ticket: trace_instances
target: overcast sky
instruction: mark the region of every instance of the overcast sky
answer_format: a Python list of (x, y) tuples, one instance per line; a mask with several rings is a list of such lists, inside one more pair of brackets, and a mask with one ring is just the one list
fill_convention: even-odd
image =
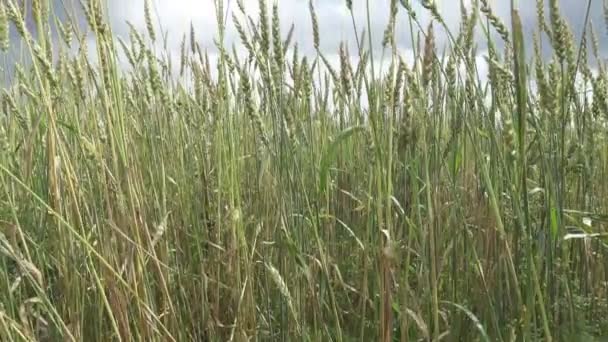
[[(180, 39), (184, 33), (189, 34), (191, 23), (202, 47), (214, 52), (213, 42), (216, 32), (214, 0), (152, 0), (155, 22), (160, 23), (164, 32), (168, 33), (170, 51), (178, 58)], [(344, 0), (316, 0), (315, 5), (319, 22), (321, 41), (321, 48), (326, 54), (334, 59), (341, 41), (346, 41), (349, 45), (350, 50), (354, 55), (355, 47), (352, 22)], [(308, 8), (308, 0), (278, 0), (283, 35), (285, 36), (291, 24), (295, 25), (294, 38), (301, 52), (313, 52), (311, 21)], [(144, 10), (143, 0), (107, 0), (110, 20), (115, 34), (127, 40), (129, 27), (126, 23), (130, 22), (145, 32)], [(371, 10), (372, 35), (376, 49), (379, 47), (389, 14), (390, 0), (370, 0)], [(571, 25), (576, 36), (582, 31), (586, 10), (587, 0), (560, 0), (562, 11)], [(608, 51), (605, 24), (603, 20), (603, 0), (591, 0), (591, 19), (599, 35), (602, 54)], [(459, 24), (460, 12), (460, 0), (437, 0), (438, 7), (450, 27), (456, 32)], [(405, 54), (410, 51), (412, 45), (408, 24), (403, 7), (399, 6), (400, 13), (397, 24), (397, 46)], [(518, 0), (527, 39), (531, 39), (533, 27), (536, 23), (535, 0)], [(355, 22), (360, 30), (366, 26), (366, 0), (353, 0)], [(510, 0), (490, 0), (494, 10), (508, 25), (510, 21), (509, 12)], [(79, 7), (79, 0), (54, 0), (56, 14), (64, 19), (63, 5)], [(411, 0), (424, 27), (429, 21), (428, 13), (420, 6), (419, 0)], [(257, 20), (258, 0), (243, 0), (249, 14)], [(232, 18), (228, 15), (229, 27), (226, 44), (238, 43), (238, 39), (231, 24)], [(238, 11), (236, 0), (224, 0), (227, 11)], [(483, 36), (479, 35), (477, 43), (481, 54), (484, 49)], [(464, 0), (465, 6), (470, 6), (471, 0)], [(438, 36), (441, 44), (442, 36), (440, 30)], [(267, 0), (268, 5), (272, 4), (274, 0)], [(12, 36), (16, 35), (13, 29)]]
[[(155, 6), (164, 30), (168, 31), (174, 48), (178, 46), (182, 33), (187, 33), (192, 22), (202, 46), (211, 46), (215, 31), (215, 13), (212, 0), (153, 0)], [(340, 41), (345, 40), (354, 48), (354, 41), (352, 22), (344, 0), (316, 0), (315, 5), (319, 19), (322, 49), (328, 53), (336, 52)], [(312, 49), (311, 23), (308, 8), (308, 0), (282, 0), (278, 2), (284, 35), (293, 22), (295, 26), (294, 37), (304, 51)], [(124, 24), (127, 20), (142, 28), (145, 27), (143, 15), (143, 0), (109, 0), (110, 15), (117, 34), (126, 35), (128, 27)], [(389, 15), (390, 0), (370, 0), (371, 8), (372, 36), (378, 47)], [(576, 34), (582, 32), (587, 0), (560, 0), (562, 13), (566, 16)], [(460, 15), (460, 0), (436, 0), (443, 16), (455, 33), (458, 27)], [(531, 37), (531, 30), (536, 24), (535, 0), (519, 0), (522, 19), (527, 30), (526, 36)], [(404, 9), (400, 6), (400, 14), (397, 26), (397, 42), (400, 49), (409, 49), (412, 44)], [(606, 35), (602, 7), (603, 0), (591, 0), (591, 18), (603, 39)], [(360, 29), (366, 25), (366, 0), (352, 0), (355, 14), (355, 21)], [(510, 0), (490, 0), (496, 13), (509, 24)], [(421, 7), (418, 0), (411, 0), (424, 26), (429, 22), (428, 12)], [(258, 10), (258, 0), (244, 0), (249, 14), (256, 18)], [(228, 10), (236, 10), (236, 0), (225, 1)], [(237, 38), (231, 29), (228, 38), (229, 43)], [(479, 44), (483, 48), (483, 37), (479, 36)], [(471, 0), (464, 0), (465, 5), (470, 6)], [(272, 0), (266, 2), (272, 4)]]

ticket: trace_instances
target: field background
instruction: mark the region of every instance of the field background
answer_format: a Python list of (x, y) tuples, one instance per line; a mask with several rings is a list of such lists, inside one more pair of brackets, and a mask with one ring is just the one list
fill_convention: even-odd
[[(195, 32), (183, 36), (179, 55), (168, 52), (151, 0), (142, 7), (145, 30), (133, 29), (122, 39), (113, 34), (104, 0), (85, 0), (58, 18), (47, 1), (1, 0), (0, 5), (0, 37), (6, 81), (2, 89), (0, 119), (0, 340), (5, 341), (376, 341), (600, 341), (608, 335), (608, 98), (608, 73), (600, 45), (607, 23), (588, 20), (593, 8), (603, 8), (598, 0), (581, 1), (587, 15), (579, 30), (573, 30), (556, 0), (536, 1), (536, 26), (524, 28), (515, 5), (508, 19), (497, 15), (489, 0), (475, 0), (460, 8), (458, 25), (448, 25), (435, 1), (390, 0), (383, 35), (369, 35), (371, 2), (340, 3), (351, 16), (356, 40), (335, 46), (333, 60), (320, 48), (323, 38), (314, 1), (308, 4), (309, 40), (304, 48), (281, 23), (279, 4), (258, 0), (258, 11), (248, 11), (243, 1), (215, 1), (215, 56), (199, 44)], [(404, 53), (396, 45), (396, 35), (412, 41), (411, 53)], [(228, 30), (237, 34), (238, 46), (225, 43)]]

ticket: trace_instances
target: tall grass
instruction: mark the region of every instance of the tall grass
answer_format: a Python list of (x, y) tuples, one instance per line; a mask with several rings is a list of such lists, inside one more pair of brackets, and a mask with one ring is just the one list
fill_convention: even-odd
[[(608, 332), (608, 182), (607, 70), (598, 48), (598, 35), (589, 22), (578, 41), (554, 0), (537, 2), (538, 21), (532, 45), (525, 39), (519, 12), (514, 5), (508, 22), (495, 14), (488, 0), (474, 0), (471, 8), (462, 7), (459, 31), (450, 32), (434, 0), (420, 1), (433, 23), (424, 26), (411, 0), (391, 1), (388, 24), (383, 36), (371, 36), (370, 0), (366, 23), (357, 23), (352, 1), (346, 1), (358, 46), (353, 59), (346, 43), (336, 47), (340, 62), (334, 65), (320, 45), (321, 35), (313, 1), (309, 2), (314, 54), (300, 54), (292, 31), (282, 33), (278, 7), (259, 0), (259, 13), (247, 13), (241, 0), (231, 17), (226, 3), (215, 0), (217, 60), (212, 59), (193, 32), (182, 40), (180, 60), (171, 60), (156, 26), (151, 0), (144, 3), (146, 31), (131, 30), (129, 40), (115, 38), (102, 0), (83, 1), (86, 27), (73, 20), (59, 21), (47, 1), (35, 1), (26, 9), (19, 0), (0, 1), (0, 48), (22, 50), (12, 79), (3, 90), (0, 125), (0, 340), (7, 341), (228, 341), (268, 340), (341, 341), (469, 341), (598, 340)], [(415, 48), (413, 62), (398, 52), (396, 39), (408, 33)], [(487, 75), (477, 69), (479, 33), (487, 42)], [(236, 28), (244, 54), (224, 43), (228, 24)], [(395, 32), (399, 12), (406, 12), (408, 32)], [(9, 24), (20, 39), (8, 39)], [(447, 37), (447, 46), (438, 46), (438, 35)], [(549, 43), (553, 56), (542, 57)], [(30, 15), (35, 25), (25, 25)]]

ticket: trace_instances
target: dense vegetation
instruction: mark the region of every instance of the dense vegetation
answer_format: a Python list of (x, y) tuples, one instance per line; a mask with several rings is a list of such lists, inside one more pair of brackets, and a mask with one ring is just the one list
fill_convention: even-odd
[[(608, 182), (608, 71), (598, 51), (598, 36), (590, 22), (578, 40), (561, 14), (557, 0), (536, 1), (538, 21), (534, 37), (524, 39), (517, 9), (512, 10), (509, 22), (495, 14), (487, 0), (474, 0), (471, 7), (462, 6), (459, 31), (450, 33), (433, 0), (423, 0), (418, 8), (409, 0), (392, 1), (385, 36), (373, 38), (361, 29), (371, 24), (355, 22), (358, 49), (353, 54), (345, 44), (338, 46), (339, 64), (332, 64), (319, 46), (320, 37), (314, 3), (309, 4), (315, 54), (300, 54), (291, 32), (281, 32), (277, 7), (260, 0), (260, 13), (246, 13), (242, 1), (233, 2), (234, 16), (226, 15), (227, 4), (216, 0), (218, 60), (213, 60), (193, 34), (183, 38), (180, 60), (171, 60), (156, 29), (149, 0), (144, 8), (147, 31), (131, 30), (130, 40), (115, 39), (102, 0), (83, 1), (84, 27), (74, 15), (59, 21), (47, 1), (0, 1), (0, 44), (4, 51), (20, 48), (22, 58), (2, 93), (0, 125), (0, 341), (191, 341), (303, 340), (308, 341), (440, 341), (594, 341), (608, 332)], [(407, 34), (413, 43), (413, 59), (400, 55), (394, 37)], [(227, 25), (236, 25), (242, 50), (223, 43)], [(477, 67), (479, 33), (487, 47), (485, 75)], [(409, 32), (395, 32), (397, 13), (407, 13)], [(420, 24), (421, 8), (433, 18), (431, 26)], [(436, 47), (437, 34), (447, 35), (446, 49)], [(371, 53), (370, 45), (383, 47), (383, 56)], [(20, 37), (9, 39), (9, 25)], [(346, 0), (348, 11), (361, 11)]]

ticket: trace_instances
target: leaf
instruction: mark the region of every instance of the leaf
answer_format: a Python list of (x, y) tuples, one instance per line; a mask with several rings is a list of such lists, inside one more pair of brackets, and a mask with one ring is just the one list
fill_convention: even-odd
[(587, 226), (588, 227), (592, 227), (592, 219), (588, 217), (584, 217), (582, 220), (583, 224)]
[(266, 268), (270, 273), (271, 278), (275, 284), (286, 301), (295, 321), (299, 331), (299, 322), (297, 314), (293, 305), (293, 301), (288, 287), (277, 269), (273, 265), (269, 263), (265, 263)]
[(556, 207), (552, 205), (550, 209), (550, 220), (551, 234), (553, 239), (557, 238), (558, 224), (557, 209)]
[(568, 233), (570, 234), (566, 234), (563, 238), (563, 240), (577, 239), (594, 238), (605, 236), (608, 236), (608, 234), (592, 233)]
[(405, 308), (404, 312), (413, 319), (417, 326), (420, 331), (426, 340), (430, 340), (430, 336), (427, 325), (422, 318), (422, 317), (409, 308)]
[(339, 145), (347, 139), (353, 134), (357, 132), (364, 131), (364, 126), (353, 126), (348, 128), (347, 128), (338, 134), (325, 152), (321, 160), (320, 165), (320, 173), (319, 192), (324, 192), (327, 186), (328, 181), (330, 164), (335, 158)]
[(448, 301), (443, 301), (443, 303), (451, 305), (463, 312), (469, 317), (474, 324), (477, 329), (480, 333), (483, 341), (485, 341), (489, 342), (490, 340), (485, 329), (479, 320), (470, 310), (463, 306), (459, 304)]
[(521, 157), (524, 159), (526, 126), (527, 121), (526, 117), (527, 109), (527, 91), (526, 68), (523, 33), (521, 20), (518, 9), (512, 8), (512, 16), (513, 42), (514, 64), (515, 88), (516, 92), (517, 108), (518, 119), (517, 117), (518, 130), (519, 146)]
[(539, 187), (535, 187), (535, 188), (529, 191), (529, 195), (531, 196), (536, 194), (539, 193), (543, 193), (545, 192), (543, 188)]
[[(580, 239), (596, 239), (601, 241), (602, 245), (606, 248), (608, 248), (608, 233), (602, 232), (593, 231), (592, 226), (593, 220), (604, 215), (581, 212), (572, 210), (565, 210), (565, 218), (577, 228), (576, 232), (569, 233), (563, 236), (563, 240)], [(578, 214), (583, 216), (576, 217), (572, 215), (576, 215)], [(597, 215), (594, 219), (591, 218)]]
[(476, 129), (479, 135), (484, 138), (488, 139), (490, 138), (489, 134), (485, 131), (479, 128)]
[(455, 158), (453, 159), (452, 166), (452, 171), (453, 175), (457, 175), (460, 169), (460, 167), (462, 163), (462, 152), (460, 148), (457, 148), (454, 153), (455, 154)]

